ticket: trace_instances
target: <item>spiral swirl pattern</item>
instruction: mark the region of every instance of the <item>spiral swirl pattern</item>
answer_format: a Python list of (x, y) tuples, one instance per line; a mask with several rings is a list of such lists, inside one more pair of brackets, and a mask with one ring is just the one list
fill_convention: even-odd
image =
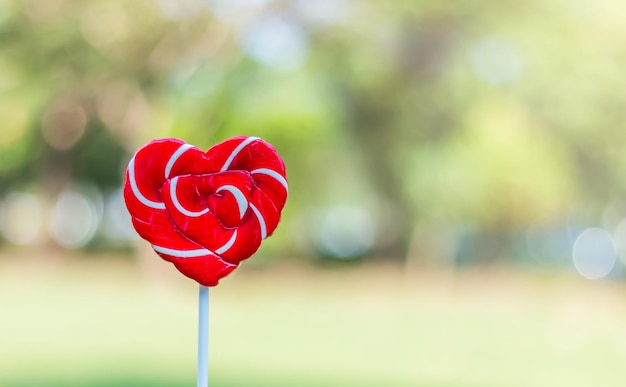
[(272, 234), (277, 226), (287, 198), (288, 188), (284, 163), (274, 148), (260, 138), (240, 136), (228, 139), (205, 152), (178, 139), (161, 139), (152, 141), (138, 150), (127, 165), (124, 198), (135, 229), (141, 237), (149, 242), (156, 253), (166, 260), (174, 264), (181, 273), (205, 286), (216, 286), (219, 280), (233, 271), (240, 262), (256, 252), (263, 240)]

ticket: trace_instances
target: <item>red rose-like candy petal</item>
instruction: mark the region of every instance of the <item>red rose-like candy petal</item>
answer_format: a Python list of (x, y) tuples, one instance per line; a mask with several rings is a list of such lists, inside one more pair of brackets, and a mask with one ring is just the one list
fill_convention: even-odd
[(154, 140), (138, 150), (130, 161), (127, 169), (124, 190), (124, 198), (135, 228), (141, 237), (151, 243), (154, 250), (164, 259), (173, 263), (180, 272), (206, 286), (216, 286), (219, 280), (234, 270), (240, 262), (254, 254), (264, 239), (271, 235), (277, 226), (287, 198), (288, 188), (284, 163), (273, 147), (257, 137), (234, 137), (214, 146), (206, 152), (176, 139), (166, 139)]

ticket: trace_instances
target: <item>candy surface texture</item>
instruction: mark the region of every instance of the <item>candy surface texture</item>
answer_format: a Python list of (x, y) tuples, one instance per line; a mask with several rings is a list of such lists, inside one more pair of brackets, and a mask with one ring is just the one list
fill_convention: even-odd
[(219, 280), (233, 271), (241, 261), (255, 253), (264, 239), (271, 235), (277, 226), (287, 198), (288, 188), (284, 163), (274, 148), (262, 139), (254, 137), (233, 137), (205, 151), (177, 139), (160, 139), (152, 141), (138, 150), (127, 166), (124, 190), (124, 198), (135, 229), (141, 237), (149, 242), (156, 253), (166, 260), (174, 264), (181, 273), (205, 286), (216, 286)]

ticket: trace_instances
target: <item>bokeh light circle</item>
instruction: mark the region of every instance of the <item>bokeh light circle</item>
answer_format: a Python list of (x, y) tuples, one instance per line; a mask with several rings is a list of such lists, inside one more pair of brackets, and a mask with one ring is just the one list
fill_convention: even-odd
[(0, 230), (5, 238), (12, 243), (18, 245), (31, 245), (36, 243), (40, 238), (42, 234), (43, 216), (43, 206), (40, 200), (34, 194), (23, 192), (13, 192), (7, 196), (0, 207), (1, 220), (0, 225)]
[(53, 207), (48, 221), (49, 231), (55, 242), (64, 247), (69, 248), (78, 248), (84, 246), (92, 239), (96, 232), (100, 221), (100, 215), (96, 203), (88, 196), (82, 192), (71, 190), (66, 190), (60, 194)]
[(337, 206), (335, 207), (330, 207), (320, 213), (316, 231), (314, 236), (318, 248), (326, 255), (341, 259), (354, 258), (366, 252), (373, 246), (376, 231), (375, 228), (375, 222), (372, 216), (366, 209), (355, 206)]
[(616, 262), (616, 248), (611, 233), (603, 229), (597, 228), (586, 228), (577, 238), (573, 247), (573, 262), (578, 272), (584, 277), (590, 279), (598, 279), (606, 277), (612, 270)]

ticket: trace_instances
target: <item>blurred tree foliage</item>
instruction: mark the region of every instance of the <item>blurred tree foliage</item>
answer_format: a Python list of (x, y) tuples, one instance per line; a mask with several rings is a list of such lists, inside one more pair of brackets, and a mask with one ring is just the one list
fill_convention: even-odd
[[(625, 151), (626, 79), (622, 74), (626, 63), (626, 5), (616, 0), (566, 2), (560, 0), (431, 2), (350, 1), (104, 0), (0, 0), (0, 192), (35, 184), (53, 192), (71, 181), (90, 181), (103, 188), (120, 186), (125, 164), (133, 150), (153, 137), (176, 136), (205, 148), (234, 134), (259, 135), (276, 145), (288, 165), (291, 198), (284, 217), (295, 228), (303, 223), (295, 221), (311, 207), (346, 203), (365, 206), (376, 216), (380, 252), (403, 257), (419, 231), (457, 225), (476, 231), (478, 254), (501, 257), (510, 253), (509, 237), (534, 224), (555, 224), (568, 218), (573, 208), (581, 208), (597, 220), (607, 203), (623, 198), (626, 188)], [(279, 243), (286, 243), (291, 234), (285, 233)]]

